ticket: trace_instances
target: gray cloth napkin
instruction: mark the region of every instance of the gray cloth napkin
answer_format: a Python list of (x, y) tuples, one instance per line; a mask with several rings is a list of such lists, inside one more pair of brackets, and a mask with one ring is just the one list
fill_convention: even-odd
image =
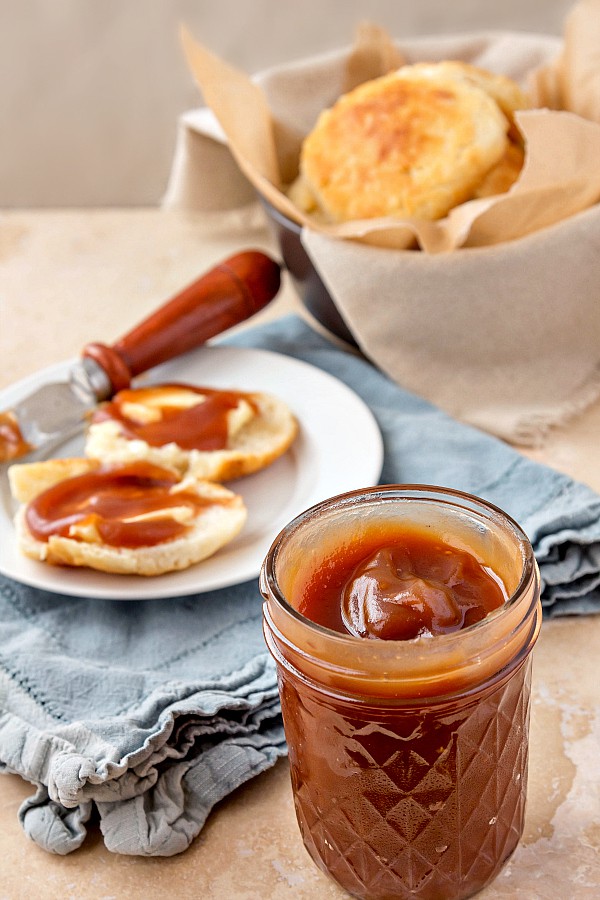
[[(0, 584), (0, 771), (17, 773), (37, 786), (35, 795), (23, 803), (18, 815), (27, 834), (43, 848), (62, 855), (76, 849), (85, 838), (87, 822), (95, 806), (107, 847), (115, 852), (140, 855), (170, 855), (183, 851), (198, 833), (214, 804), (247, 780), (270, 766), (285, 752), (274, 666), (264, 647), (261, 626), (261, 602), (256, 581), (194, 597), (122, 603), (60, 596), (1, 579)], [(265, 348), (302, 359), (338, 376), (364, 399), (378, 419), (386, 445), (382, 482), (434, 483), (473, 492), (499, 505), (519, 521), (531, 538), (540, 566), (544, 586), (543, 601), (547, 615), (600, 611), (600, 498), (584, 485), (525, 458), (500, 441), (455, 421), (422, 400), (402, 390), (359, 356), (335, 347), (294, 316), (229, 339), (228, 344)]]

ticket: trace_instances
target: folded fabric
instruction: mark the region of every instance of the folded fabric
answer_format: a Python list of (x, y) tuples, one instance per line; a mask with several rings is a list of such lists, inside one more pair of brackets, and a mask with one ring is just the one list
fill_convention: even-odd
[(62, 855), (76, 849), (86, 836), (85, 824), (96, 804), (106, 846), (117, 853), (144, 855), (171, 855), (184, 850), (201, 828), (213, 805), (249, 778), (269, 767), (285, 752), (275, 674), (262, 639), (260, 596), (255, 582), (193, 597), (125, 602), (65, 597), (17, 584), (4, 578), (0, 583), (0, 767), (39, 785), (36, 795), (25, 802), (18, 813), (26, 833), (43, 848)]
[[(256, 581), (192, 597), (130, 602), (64, 597), (0, 578), (0, 771), (17, 773), (37, 786), (37, 793), (23, 804), (18, 815), (26, 832), (39, 846), (56, 853), (68, 853), (81, 845), (94, 806), (107, 847), (120, 854), (169, 855), (183, 851), (199, 832), (213, 805), (248, 779), (270, 767), (285, 751), (274, 667), (264, 647), (261, 625), (261, 601)], [(404, 391), (357, 354), (336, 347), (295, 316), (229, 338), (227, 344), (265, 348), (305, 360), (340, 378), (365, 400), (376, 416), (385, 440), (385, 460), (381, 481), (434, 483), (473, 492), (501, 506), (522, 524), (533, 542), (544, 582), (543, 602), (547, 615), (600, 611), (600, 498), (584, 485), (525, 458), (496, 439), (457, 422), (424, 401)]]

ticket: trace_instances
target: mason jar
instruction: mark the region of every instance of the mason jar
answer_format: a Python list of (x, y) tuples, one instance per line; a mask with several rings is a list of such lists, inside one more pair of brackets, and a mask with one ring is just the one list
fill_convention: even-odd
[[(296, 812), (303, 841), (314, 862), (352, 895), (369, 900), (412, 898), (455, 900), (471, 896), (495, 878), (516, 847), (523, 831), (527, 778), (531, 653), (540, 629), (539, 575), (531, 546), (522, 529), (504, 512), (479, 498), (453, 490), (423, 485), (391, 485), (355, 491), (326, 500), (298, 516), (277, 536), (263, 564), (260, 581), (264, 602), (264, 631), (268, 647), (276, 662)], [(321, 567), (370, 534), (404, 526), (434, 530), (451, 547), (466, 549), (503, 583), (506, 601), (479, 621), (457, 631), (402, 640), (366, 639), (317, 624), (298, 611), (301, 590)]]

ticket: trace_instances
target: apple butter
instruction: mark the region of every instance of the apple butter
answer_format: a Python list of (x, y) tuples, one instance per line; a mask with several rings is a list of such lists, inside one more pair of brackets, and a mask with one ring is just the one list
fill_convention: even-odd
[(269, 551), (261, 572), (265, 638), (276, 661), (297, 816), (305, 845), (316, 864), (353, 895), (368, 900), (419, 898), (423, 900), (459, 900), (473, 895), (496, 876), (517, 845), (522, 832), (526, 797), (531, 651), (540, 627), (539, 577), (529, 541), (517, 524), (502, 512), (476, 497), (441, 488), (418, 486), (384, 486), (335, 497), (303, 513), (282, 531)]
[(359, 637), (400, 640), (454, 632), (478, 621), (507, 600), (503, 585), (486, 566), (465, 550), (450, 546), (426, 531), (404, 527), (398, 532), (390, 526), (383, 535), (380, 526), (362, 535), (360, 542), (349, 544), (330, 557), (314, 572), (301, 597), (295, 597), (295, 605), (308, 619), (337, 631), (346, 631)]
[(124, 465), (102, 466), (90, 472), (63, 480), (41, 493), (28, 504), (24, 515), (30, 532), (37, 540), (46, 541), (53, 535), (78, 538), (73, 532), (74, 526), (92, 528), (101, 542), (110, 546), (132, 548), (155, 545), (178, 537), (188, 531), (189, 523), (174, 510), (189, 509), (191, 519), (196, 516), (199, 509), (217, 501), (205, 499), (192, 491), (172, 490), (179, 482), (178, 476), (162, 468), (143, 461)]
[(28, 453), (33, 449), (24, 438), (21, 432), (16, 416), (11, 412), (0, 412), (0, 463), (4, 463), (12, 461), (19, 458)]

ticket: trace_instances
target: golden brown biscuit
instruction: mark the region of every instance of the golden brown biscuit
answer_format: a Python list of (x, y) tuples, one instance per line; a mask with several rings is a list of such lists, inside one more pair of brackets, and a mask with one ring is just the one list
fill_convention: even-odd
[[(199, 478), (215, 481), (227, 481), (247, 475), (269, 465), (289, 448), (298, 433), (297, 421), (285, 403), (274, 396), (258, 392), (219, 391), (185, 385), (157, 385), (147, 388), (133, 389), (117, 394), (112, 403), (102, 408), (97, 420), (89, 428), (85, 451), (91, 457), (113, 462), (144, 460), (168, 467), (180, 473), (189, 471)], [(214, 437), (216, 422), (221, 429), (219, 439)]]
[(402, 67), (398, 71), (366, 83), (340, 98), (332, 108), (321, 113), (314, 129), (304, 140), (300, 160), (300, 173), (307, 189), (332, 222), (392, 215), (432, 220), (443, 217), (451, 208), (469, 198), (486, 173), (498, 163), (506, 151), (508, 122), (494, 99), (473, 81), (428, 64)]
[(181, 478), (170, 471), (144, 463), (108, 467), (95, 460), (74, 458), (15, 465), (9, 469), (8, 476), (13, 495), (22, 505), (14, 518), (19, 548), (28, 557), (54, 565), (86, 567), (110, 573), (152, 576), (186, 568), (210, 556), (236, 536), (245, 524), (247, 513), (242, 499), (220, 485), (188, 476)]

